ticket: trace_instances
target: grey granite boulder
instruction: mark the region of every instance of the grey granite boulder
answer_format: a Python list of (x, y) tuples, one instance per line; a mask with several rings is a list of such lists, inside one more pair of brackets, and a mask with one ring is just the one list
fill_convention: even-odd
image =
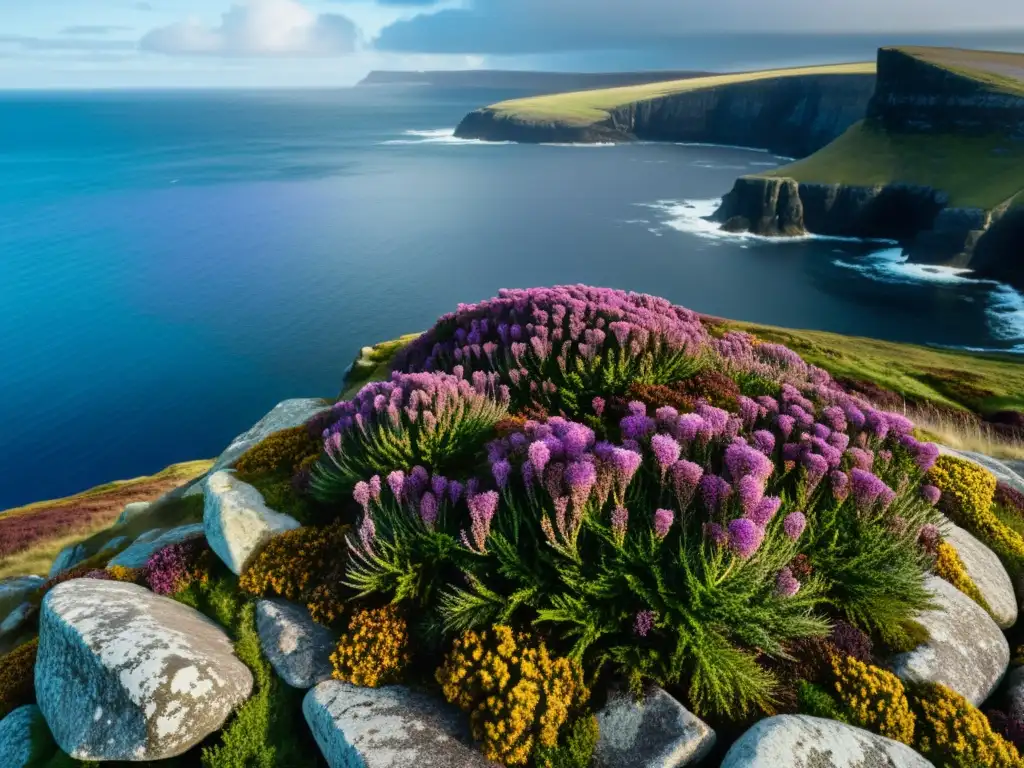
[(21, 631), (25, 626), (30, 617), (34, 614), (35, 608), (31, 602), (25, 602), (9, 613), (0, 624), (0, 641), (5, 641), (13, 637)]
[(254, 680), (248, 668), (234, 655), (231, 640), (219, 626), (191, 608), (132, 584), (79, 578), (54, 587), (43, 601), (35, 676), (38, 704), (58, 745), (73, 758), (86, 761), (159, 760), (180, 755), (222, 727), (233, 710), (250, 696)]
[(1014, 625), (1018, 615), (1018, 607), (1012, 580), (999, 559), (992, 550), (964, 529), (951, 524), (944, 532), (945, 539), (956, 549), (969, 576), (974, 582), (992, 611), (993, 618), (1001, 628), (1006, 629)]
[(1008, 708), (1010, 716), (1019, 722), (1024, 722), (1024, 667), (1016, 667), (1009, 673), (1006, 683), (1006, 695)]
[(945, 446), (939, 446), (941, 453), (957, 456), (980, 465), (989, 471), (1000, 481), (1024, 493), (1024, 474), (1022, 474), (1020, 464), (1016, 462), (1006, 462), (978, 453), (953, 449)]
[(276, 512), (267, 507), (261, 494), (253, 487), (241, 481), (230, 472), (222, 471), (212, 474), (206, 481), (204, 495), (204, 528), (210, 547), (235, 574), (240, 575), (273, 536), (301, 527), (293, 517)]
[(135, 502), (127, 504), (115, 522), (115, 526), (124, 525), (147, 511), (152, 506), (152, 502)]
[(130, 546), (112, 559), (108, 564), (108, 568), (114, 566), (121, 566), (135, 569), (144, 567), (153, 554), (166, 547), (192, 538), (201, 537), (204, 532), (203, 525), (198, 523), (179, 527), (160, 532), (159, 536), (149, 537), (144, 541), (137, 540)]
[(330, 768), (481, 768), (491, 765), (470, 742), (466, 722), (459, 711), (448, 707), (442, 701), (401, 686), (394, 686), (375, 689), (359, 688), (332, 679), (308, 691), (303, 701), (303, 712), (318, 745)]
[(19, 606), (45, 582), (41, 576), (21, 576), (12, 578), (0, 579), (0, 622), (12, 611)]
[(836, 721), (800, 715), (782, 715), (761, 720), (748, 730), (732, 745), (720, 768), (933, 768), (932, 764), (906, 745)]
[(714, 731), (661, 688), (655, 686), (640, 703), (626, 691), (612, 691), (607, 703), (596, 715), (600, 728), (600, 735), (595, 754), (595, 768), (678, 768), (698, 762), (706, 756), (714, 746), (716, 738)]
[(51, 578), (78, 565), (90, 556), (86, 548), (83, 543), (76, 543), (61, 550), (58, 554), (50, 568), (49, 575)]
[(164, 528), (154, 528), (141, 534), (135, 539), (134, 543), (141, 544), (154, 541), (167, 532), (168, 529)]
[(56, 746), (39, 709), (34, 705), (26, 705), (12, 711), (0, 721), (0, 765), (4, 768), (31, 768), (50, 758), (56, 751)]
[(97, 554), (115, 551), (119, 549), (131, 541), (129, 536), (118, 536), (109, 540), (98, 550)]
[(1000, 683), (1009, 663), (1010, 655), (1008, 642), (1000, 629), (986, 612), (972, 600), (947, 582), (935, 576), (929, 576), (926, 587), (933, 593), (937, 608), (921, 614), (917, 619), (929, 631), (930, 641), (912, 651), (890, 659), (890, 665), (897, 676), (906, 681), (940, 683), (961, 694), (976, 706), (984, 702)]
[(330, 407), (326, 400), (315, 398), (285, 400), (276, 406), (249, 430), (237, 436), (218, 458), (208, 474), (212, 474), (224, 469), (231, 467), (245, 452), (272, 434), (301, 425)]
[(302, 689), (308, 689), (331, 678), (332, 668), (330, 657), (336, 647), (337, 634), (313, 621), (307, 608), (282, 599), (267, 599), (258, 601), (256, 610), (257, 628), (262, 650), (278, 675), (290, 686)]

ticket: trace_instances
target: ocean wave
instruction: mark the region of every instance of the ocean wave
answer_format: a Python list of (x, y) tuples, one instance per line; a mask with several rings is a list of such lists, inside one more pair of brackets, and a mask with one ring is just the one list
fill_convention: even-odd
[(657, 211), (663, 215), (662, 225), (671, 229), (707, 239), (739, 241), (753, 241), (776, 244), (784, 244), (797, 241), (871, 242), (893, 244), (891, 240), (863, 240), (859, 238), (831, 236), (812, 234), (789, 237), (771, 237), (745, 232), (730, 232), (722, 230), (716, 222), (706, 220), (721, 206), (721, 198), (706, 200), (661, 200), (650, 203), (640, 203), (635, 205)]
[(673, 142), (677, 146), (693, 147), (702, 148), (716, 148), (741, 150), (769, 154), (769, 150), (760, 148), (756, 148), (745, 146), (722, 144), (699, 142)]
[(899, 248), (889, 248), (869, 255), (855, 262), (843, 259), (833, 260), (834, 265), (859, 272), (871, 279), (881, 282), (900, 284), (974, 285), (987, 288), (985, 312), (991, 334), (998, 340), (1017, 343), (1010, 348), (982, 347), (958, 347), (967, 351), (984, 352), (1013, 352), (1024, 353), (1024, 294), (1010, 286), (993, 280), (974, 277), (971, 269), (911, 263), (908, 256)]
[(614, 142), (541, 142), (540, 146), (557, 147), (613, 147), (618, 145)]
[(409, 138), (387, 140), (378, 143), (382, 145), (411, 145), (424, 144), (447, 145), (505, 145), (514, 143), (507, 141), (487, 141), (479, 139), (464, 139), (455, 136), (455, 129), (433, 129), (431, 130), (408, 130), (403, 132), (403, 135)]

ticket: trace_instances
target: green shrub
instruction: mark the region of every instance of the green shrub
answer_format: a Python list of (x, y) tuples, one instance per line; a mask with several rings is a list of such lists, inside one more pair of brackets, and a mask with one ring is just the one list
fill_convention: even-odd
[(801, 714), (843, 722), (849, 722), (846, 715), (833, 697), (821, 686), (802, 680), (798, 683), (798, 710)]
[(279, 475), (263, 475), (246, 478), (246, 481), (260, 492), (267, 506), (276, 511), (291, 516), (304, 525), (308, 525), (320, 521), (324, 516), (324, 510), (314, 499), (299, 491), (292, 477)]
[(938, 546), (935, 568), (936, 575), (948, 582), (970, 598), (991, 615), (992, 611), (977, 585), (970, 577), (956, 549), (947, 542), (942, 542)]
[(437, 670), (436, 677), (447, 700), (469, 713), (474, 738), (482, 742), (485, 758), (507, 765), (524, 765), (536, 748), (553, 748), (557, 746), (560, 732), (573, 711), (586, 703), (590, 693), (584, 688), (580, 667), (567, 659), (552, 656), (543, 642), (537, 642), (504, 626), (496, 626), (479, 633), (470, 630), (457, 639), (443, 666)]
[(318, 456), (322, 450), (322, 442), (305, 424), (281, 431), (272, 434), (243, 454), (236, 464), (236, 470), (243, 479), (264, 475), (286, 475), (289, 479), (305, 460)]
[(588, 768), (592, 765), (597, 744), (600, 734), (600, 728), (596, 717), (588, 714), (575, 719), (563, 729), (563, 736), (555, 747), (536, 746), (534, 750), (533, 761), (536, 768)]
[(34, 669), (38, 647), (38, 637), (18, 647), (0, 658), (0, 720), (18, 707), (35, 702), (34, 677)]

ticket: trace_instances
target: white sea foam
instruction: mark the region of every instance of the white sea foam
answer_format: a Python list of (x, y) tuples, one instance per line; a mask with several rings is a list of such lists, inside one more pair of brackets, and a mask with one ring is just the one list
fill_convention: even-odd
[(613, 147), (618, 145), (613, 142), (541, 142), (540, 146), (557, 147), (577, 147), (581, 148), (608, 147)]
[(424, 144), (457, 145), (505, 145), (513, 143), (508, 141), (487, 141), (479, 139), (464, 139), (455, 136), (455, 129), (447, 129), (417, 130), (406, 130), (402, 135), (409, 138), (388, 140), (379, 143), (386, 145), (409, 145)]
[(986, 311), (991, 329), (994, 335), (1001, 339), (1020, 342), (1013, 347), (1013, 351), (1024, 353), (1024, 295), (1011, 287), (1003, 284), (998, 284), (990, 295), (988, 307)]
[(730, 149), (741, 150), (768, 154), (769, 150), (765, 149), (734, 145), (696, 142), (674, 142), (677, 146)]

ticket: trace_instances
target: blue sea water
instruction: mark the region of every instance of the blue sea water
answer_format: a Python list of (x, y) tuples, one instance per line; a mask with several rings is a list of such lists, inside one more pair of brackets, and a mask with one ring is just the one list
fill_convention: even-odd
[(68, 494), (108, 480), (148, 474), (172, 462), (211, 456), (282, 398), (337, 394), (344, 369), (361, 346), (427, 327), (437, 315), (506, 287), (583, 282), (657, 293), (700, 311), (735, 318), (923, 343), (1024, 351), (1024, 299), (1013, 291), (952, 270), (929, 270), (905, 263), (897, 251), (882, 245), (811, 239), (782, 243), (721, 235), (701, 219), (738, 176), (785, 162), (765, 153), (719, 147), (646, 144), (602, 147), (505, 145), (457, 141), (450, 134), (462, 115), (476, 106), (519, 94), (415, 88), (373, 88), (327, 91), (0, 93), (0, 508)]

